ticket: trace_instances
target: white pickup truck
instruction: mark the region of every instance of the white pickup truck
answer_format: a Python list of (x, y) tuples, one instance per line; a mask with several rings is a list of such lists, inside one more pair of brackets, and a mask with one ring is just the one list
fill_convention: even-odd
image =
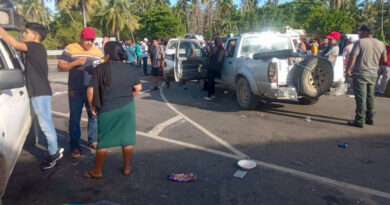
[[(30, 111), (30, 103), (27, 91), (25, 85), (23, 72), (24, 67), (17, 53), (0, 39), (0, 204), (2, 204), (1, 198), (4, 194), (7, 184), (12, 172), (30, 129), (32, 121), (32, 117)], [(20, 28), (18, 24), (20, 17), (15, 13), (13, 13), (13, 6), (11, 2), (7, 1), (0, 1), (0, 14), (3, 18), (0, 19), (0, 25), (6, 29), (10, 29), (14, 30)]]
[[(324, 58), (309, 56), (304, 59), (296, 54), (296, 50), (292, 41), (288, 36), (282, 34), (267, 32), (259, 32), (257, 33), (247, 33), (234, 37), (228, 38), (225, 44), (226, 54), (221, 71), (221, 75), (218, 82), (228, 87), (235, 89), (237, 101), (240, 106), (245, 109), (253, 109), (257, 107), (260, 98), (269, 99), (281, 99), (294, 100), (304, 104), (314, 104), (322, 94), (335, 94), (340, 95), (346, 92), (343, 63), (342, 56), (335, 59), (333, 63)], [(176, 51), (172, 54), (167, 55), (164, 73), (177, 81), (183, 81), (199, 79), (205, 79), (207, 71), (207, 56), (203, 53), (197, 40), (180, 39), (178, 40)], [(189, 47), (192, 43), (196, 51), (196, 57), (186, 57), (186, 51)]]

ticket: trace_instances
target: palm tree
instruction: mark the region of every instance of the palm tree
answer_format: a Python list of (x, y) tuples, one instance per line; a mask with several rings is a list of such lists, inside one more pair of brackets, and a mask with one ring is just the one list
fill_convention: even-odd
[(187, 16), (188, 12), (188, 1), (190, 0), (178, 0), (177, 3), (177, 5), (181, 5), (182, 13), (183, 11), (184, 15), (182, 19), (183, 20), (184, 20), (183, 24), (184, 22), (186, 33), (188, 30), (188, 23), (187, 18), (188, 14)]
[(25, 19), (29, 21), (41, 23), (46, 25), (50, 23), (51, 19), (50, 18), (52, 15), (47, 7), (46, 8), (41, 0), (18, 0), (14, 2), (16, 7), (17, 12), (21, 14)]
[[(100, 14), (96, 17), (100, 19), (99, 20), (100, 25), (112, 34), (116, 34), (117, 40), (120, 40), (120, 32), (126, 28), (128, 28), (132, 34), (132, 36), (135, 29), (138, 29), (139, 26), (138, 21), (139, 17), (130, 13), (130, 8), (131, 6), (129, 1), (121, 0), (111, 0), (108, 6), (101, 9)], [(134, 41), (134, 36), (133, 39)]]
[(93, 7), (98, 5), (103, 6), (105, 5), (106, 1), (102, 0), (56, 0), (58, 9), (60, 10), (64, 9), (77, 8), (81, 6), (83, 19), (83, 26), (85, 27), (87, 26), (88, 14), (88, 10), (92, 9)]

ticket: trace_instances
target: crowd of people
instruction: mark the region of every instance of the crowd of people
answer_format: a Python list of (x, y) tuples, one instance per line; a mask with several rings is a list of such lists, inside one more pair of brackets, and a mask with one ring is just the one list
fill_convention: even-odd
[[(328, 58), (333, 64), (337, 56), (342, 56), (344, 61), (345, 68), (347, 68), (349, 58), (355, 44), (355, 42), (359, 41), (359, 35), (357, 34), (348, 35), (343, 32), (331, 31), (322, 41), (318, 38), (314, 38), (310, 40), (301, 37), (299, 41), (295, 40), (294, 42), (296, 46), (299, 53), (307, 55), (317, 55)], [(385, 63), (382, 59), (379, 63), (379, 68), (377, 71), (377, 78), (375, 88), (375, 94), (381, 96), (385, 94), (385, 91), (390, 78), (390, 62)], [(346, 74), (346, 82), (353, 86), (353, 80)], [(386, 52), (389, 56), (390, 45), (385, 46)]]
[[(130, 40), (122, 43), (115, 41), (109, 41), (105, 38), (102, 50), (94, 46), (95, 32), (92, 28), (87, 27), (82, 30), (79, 41), (66, 46), (58, 61), (58, 72), (69, 72), (68, 83), (68, 95), (70, 114), (69, 118), (70, 156), (77, 159), (81, 156), (80, 141), (81, 134), (80, 123), (82, 111), (85, 105), (88, 116), (88, 143), (91, 148), (96, 149), (95, 167), (83, 175), (88, 178), (98, 178), (103, 176), (102, 169), (109, 147), (122, 147), (124, 161), (122, 173), (127, 176), (132, 170), (131, 162), (133, 147), (136, 141), (136, 116), (134, 98), (141, 90), (142, 86), (135, 67), (141, 67), (142, 60), (144, 74), (148, 75), (147, 63), (150, 58), (154, 86), (152, 91), (158, 90), (158, 79), (165, 81), (168, 88), (169, 84), (163, 73), (165, 55), (166, 39), (153, 38), (150, 45), (147, 38), (137, 43)], [(389, 78), (390, 63), (386, 59), (390, 52), (390, 47), (373, 37), (374, 29), (371, 25), (364, 25), (359, 30), (360, 39), (353, 37), (346, 38), (346, 36), (335, 31), (330, 32), (325, 41), (321, 42), (316, 39), (312, 39), (307, 43), (306, 39), (296, 42), (299, 52), (307, 52), (311, 55), (320, 55), (331, 59), (340, 55), (344, 56), (348, 76), (352, 78), (356, 102), (356, 115), (354, 120), (347, 122), (352, 126), (361, 127), (365, 124), (374, 125), (375, 105), (374, 101), (375, 93), (375, 85), (380, 82), (377, 92), (383, 92)], [(22, 41), (17, 40), (0, 27), (0, 35), (5, 42), (23, 53), (25, 67), (26, 85), (32, 105), (42, 130), (46, 136), (48, 147), (48, 158), (43, 161), (41, 165), (42, 169), (50, 169), (56, 165), (56, 161), (62, 158), (64, 149), (58, 146), (57, 136), (51, 115), (51, 99), (52, 93), (48, 78), (47, 52), (42, 43), (48, 32), (47, 28), (37, 23), (28, 23), (22, 37)], [(215, 79), (220, 73), (224, 57), (231, 54), (225, 50), (222, 38), (217, 37), (208, 49), (208, 95), (204, 98), (211, 101), (215, 96)], [(185, 49), (185, 54), (188, 58), (195, 56), (195, 48), (190, 44)], [(203, 41), (201, 46), (206, 47), (210, 42)]]

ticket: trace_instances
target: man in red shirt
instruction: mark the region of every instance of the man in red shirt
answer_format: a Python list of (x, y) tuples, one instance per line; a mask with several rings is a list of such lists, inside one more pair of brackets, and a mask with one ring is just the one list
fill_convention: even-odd
[(387, 86), (388, 82), (390, 78), (390, 45), (387, 45), (386, 47), (387, 55), (387, 59), (388, 59), (387, 63), (381, 62), (380, 63), (380, 67), (378, 71), (378, 75), (377, 84), (375, 90), (376, 94), (383, 95)]

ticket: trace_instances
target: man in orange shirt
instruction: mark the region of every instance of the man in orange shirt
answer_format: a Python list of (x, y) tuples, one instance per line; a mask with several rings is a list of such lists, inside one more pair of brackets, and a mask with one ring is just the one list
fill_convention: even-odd
[(83, 107), (85, 104), (88, 116), (88, 143), (92, 148), (96, 148), (97, 144), (97, 117), (92, 115), (90, 107), (87, 100), (86, 91), (88, 86), (89, 86), (93, 69), (100, 62), (103, 57), (103, 53), (99, 48), (94, 46), (95, 32), (92, 28), (87, 27), (82, 30), (80, 42), (68, 45), (61, 56), (58, 65), (58, 70), (64, 72), (69, 72), (68, 83), (69, 106), (70, 110), (69, 127), (71, 155), (72, 158), (80, 158), (80, 140), (81, 134), (80, 127), (80, 123)]

